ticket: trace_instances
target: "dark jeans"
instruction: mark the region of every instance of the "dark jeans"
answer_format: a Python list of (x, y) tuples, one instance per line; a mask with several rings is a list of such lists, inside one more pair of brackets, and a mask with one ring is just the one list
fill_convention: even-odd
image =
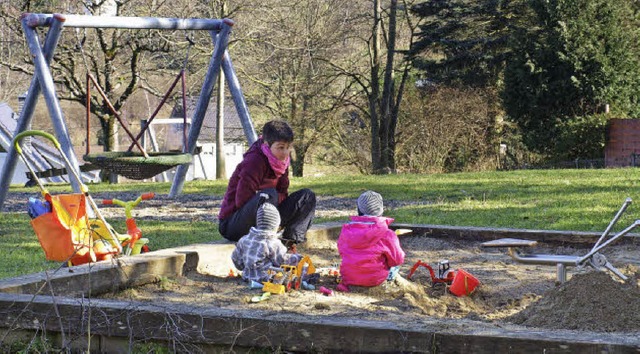
[[(256, 225), (256, 215), (258, 207), (265, 202), (271, 203), (275, 205), (280, 213), (281, 221), (281, 226), (285, 228), (282, 237), (283, 241), (291, 241), (297, 243), (305, 242), (306, 236), (306, 232), (311, 226), (315, 215), (316, 199), (315, 194), (309, 189), (302, 189), (290, 194), (282, 203), (278, 204), (278, 194), (275, 189), (271, 188), (260, 191), (253, 197), (242, 207), (230, 216), (224, 219), (219, 221), (219, 232), (227, 239), (236, 242), (243, 236), (249, 233), (250, 228)], [(259, 195), (263, 193), (269, 194), (269, 198), (266, 200)]]

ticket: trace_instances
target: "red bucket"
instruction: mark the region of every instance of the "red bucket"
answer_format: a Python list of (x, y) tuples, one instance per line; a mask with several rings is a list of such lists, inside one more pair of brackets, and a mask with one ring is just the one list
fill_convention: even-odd
[(462, 269), (458, 269), (450, 287), (449, 286), (449, 291), (453, 294), (460, 297), (470, 295), (480, 283), (480, 281), (472, 275)]

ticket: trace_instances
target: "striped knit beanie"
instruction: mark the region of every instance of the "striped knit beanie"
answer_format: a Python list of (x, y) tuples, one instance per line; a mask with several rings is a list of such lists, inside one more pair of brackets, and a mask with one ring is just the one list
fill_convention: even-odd
[(357, 206), (359, 214), (369, 216), (381, 216), (383, 212), (383, 201), (382, 197), (379, 193), (372, 191), (366, 191), (361, 194), (357, 200)]
[(263, 203), (258, 209), (256, 217), (256, 228), (260, 230), (271, 231), (276, 231), (280, 225), (281, 219), (279, 213), (277, 209), (273, 204), (269, 203)]

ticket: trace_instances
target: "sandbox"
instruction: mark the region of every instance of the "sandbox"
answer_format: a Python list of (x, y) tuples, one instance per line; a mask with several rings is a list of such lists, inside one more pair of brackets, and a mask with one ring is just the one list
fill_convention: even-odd
[[(628, 237), (607, 249), (607, 258), (633, 279), (624, 284), (613, 279), (609, 273), (570, 269), (568, 282), (557, 286), (553, 267), (517, 264), (502, 250), (488, 250), (480, 247), (481, 242), (511, 234), (541, 240), (538, 250), (545, 253), (584, 254), (596, 236), (523, 230), (491, 230), (410, 225), (397, 225), (415, 231), (400, 238), (407, 255), (398, 280), (373, 288), (352, 288), (346, 293), (336, 291), (336, 277), (322, 276), (319, 284), (335, 290), (332, 296), (309, 290), (294, 291), (257, 303), (246, 301), (252, 296), (261, 294), (261, 290), (251, 290), (240, 278), (230, 277), (232, 244), (221, 243), (191, 246), (122, 259), (120, 268), (110, 264), (97, 264), (92, 267), (75, 267), (53, 276), (50, 284), (56, 296), (31, 296), (45, 283), (41, 275), (33, 275), (30, 280), (3, 282), (0, 296), (3, 331), (15, 334), (26, 329), (57, 333), (61, 327), (71, 333), (77, 347), (87, 346), (87, 323), (91, 323), (92, 349), (114, 348), (125, 352), (142, 342), (161, 342), (181, 352), (242, 351), (252, 347), (287, 351), (420, 352), (634, 352), (640, 350), (640, 315), (640, 295), (636, 276), (640, 259), (640, 246), (636, 237)], [(420, 268), (410, 281), (406, 280), (410, 266), (419, 259), (434, 266), (442, 259), (448, 260), (453, 270), (461, 268), (477, 277), (482, 283), (470, 296), (456, 297), (442, 287), (430, 287), (425, 269)], [(308, 245), (299, 251), (309, 255), (317, 267), (330, 267), (340, 263), (334, 241), (340, 226), (326, 225), (310, 232)], [(46, 288), (40, 294), (51, 294)]]

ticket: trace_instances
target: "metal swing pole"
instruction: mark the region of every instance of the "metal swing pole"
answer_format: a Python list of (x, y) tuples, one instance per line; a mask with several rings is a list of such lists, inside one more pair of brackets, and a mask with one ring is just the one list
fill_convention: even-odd
[(199, 19), (195, 18), (191, 19), (148, 17), (108, 16), (94, 16), (67, 14), (63, 15), (57, 14), (48, 14), (28, 13), (29, 26), (34, 27), (51, 25), (56, 16), (64, 17), (65, 27), (96, 28), (146, 29), (188, 30), (221, 30), (224, 20), (219, 19)]
[[(197, 30), (220, 31), (221, 35), (219, 39), (209, 66), (208, 73), (198, 105), (197, 116), (199, 120), (197, 126), (193, 124), (189, 138), (189, 148), (192, 154), (200, 130), (215, 81), (220, 70), (220, 62), (228, 41), (228, 37), (233, 21), (226, 19), (192, 19), (141, 17), (100, 16), (99, 20), (94, 16), (26, 13), (20, 18), (31, 53), (34, 57), (35, 71), (18, 123), (16, 133), (25, 131), (31, 121), (38, 95), (43, 92), (56, 134), (65, 153), (73, 166), (67, 166), (79, 171), (78, 162), (72, 147), (59, 103), (57, 99), (52, 77), (48, 64), (52, 58), (63, 27), (92, 28), (160, 29), (179, 30)], [(0, 210), (3, 205), (17, 161), (17, 154), (11, 147), (4, 167), (0, 172)], [(179, 169), (181, 177), (174, 179), (174, 185), (171, 190), (180, 192), (186, 173), (185, 166)], [(44, 48), (41, 48), (35, 27), (50, 27), (45, 40)], [(75, 181), (71, 182), (73, 189), (79, 193), (80, 188)]]
[[(41, 91), (41, 87), (38, 76), (34, 75), (31, 81), (25, 101), (18, 120), (14, 136), (27, 130), (31, 122), (37, 101)], [(17, 154), (12, 144), (10, 146), (5, 163), (0, 173), (0, 210), (2, 209), (15, 169), (17, 161)], [(43, 54), (45, 65), (48, 65), (52, 58), (62, 32), (64, 18), (60, 17), (52, 17), (51, 25), (47, 33), (44, 45)]]
[(225, 51), (222, 63), (222, 68), (228, 83), (228, 86), (238, 114), (247, 140), (250, 147), (257, 139), (257, 135), (253, 125), (246, 102), (228, 51)]
[[(36, 74), (54, 127), (58, 141), (59, 141), (62, 148), (71, 165), (66, 167), (74, 170), (80, 175), (79, 164), (74, 151), (64, 119), (60, 104), (57, 98), (54, 82), (46, 58), (42, 52), (38, 37), (35, 28), (30, 26), (28, 18), (22, 19), (22, 24), (26, 39), (34, 61)], [(77, 193), (82, 192), (80, 184), (76, 180), (70, 179), (73, 190)], [(60, 22), (64, 22), (64, 17), (61, 16)]]
[[(200, 95), (197, 102), (190, 129), (187, 144), (189, 153), (193, 154), (195, 152), (196, 144), (214, 88), (217, 78), (221, 71), (221, 65), (223, 56), (226, 49), (231, 28), (234, 24), (232, 20), (224, 19), (221, 31), (217, 34), (214, 49)], [(174, 197), (181, 194), (184, 185), (184, 181), (189, 168), (188, 164), (178, 165), (174, 178), (170, 192), (170, 197)]]

